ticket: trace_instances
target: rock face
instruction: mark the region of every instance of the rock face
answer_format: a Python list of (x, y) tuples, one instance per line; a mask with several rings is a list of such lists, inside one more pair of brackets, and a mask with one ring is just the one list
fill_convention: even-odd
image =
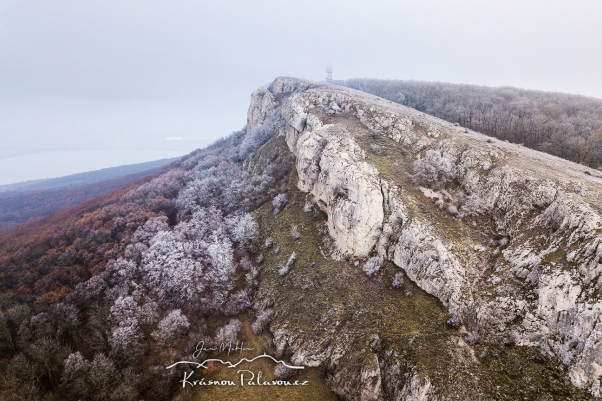
[(383, 199), (380, 180), (377, 169), (364, 161), (365, 157), (364, 152), (345, 129), (333, 125), (321, 127), (317, 121), (314, 129), (300, 137), (293, 134), (286, 137), (290, 148), (295, 150), (297, 158), (297, 170), (299, 174), (299, 188), (312, 194), (318, 206), (328, 213), (329, 219), (328, 228), (338, 247), (345, 252), (364, 257), (368, 255), (373, 248), (381, 233), (384, 216), (384, 211), (382, 207)]
[[(273, 118), (296, 160), (299, 189), (310, 194), (314, 203), (328, 215), (328, 230), (336, 245), (335, 256), (362, 259), (377, 254), (393, 262), (424, 290), (438, 298), (448, 309), (451, 316), (469, 332), (471, 338), (537, 347), (568, 367), (568, 373), (573, 384), (599, 397), (602, 372), (602, 200), (602, 179), (584, 173), (585, 167), (545, 154), (470, 132), (438, 119), (376, 97), (349, 89), (288, 78), (278, 78), (268, 88), (262, 87), (253, 93), (248, 114), (248, 127), (253, 129)], [(426, 400), (434, 390), (428, 378), (416, 375), (409, 379), (397, 400)], [(362, 373), (362, 399), (380, 399), (381, 376), (368, 365)], [(366, 146), (372, 136), (392, 144), (385, 157)]]

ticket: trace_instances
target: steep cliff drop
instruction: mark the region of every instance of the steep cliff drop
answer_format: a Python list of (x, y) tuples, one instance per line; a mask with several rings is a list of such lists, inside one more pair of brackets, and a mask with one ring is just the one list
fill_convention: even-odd
[(586, 399), (599, 396), (602, 371), (602, 275), (602, 179), (584, 173), (583, 166), (473, 132), (392, 102), (347, 88), (289, 78), (280, 78), (253, 93), (248, 114), (247, 133), (269, 125), (277, 131), (273, 138), (244, 163), (247, 171), (257, 171), (285, 159), (279, 167), (294, 169), (288, 186), (289, 208), (276, 216), (266, 206), (256, 212), (263, 234), (275, 243), (266, 253), (255, 301), (255, 309), (271, 311), (271, 330), (279, 351), (290, 354), (293, 363), (321, 367), (326, 373), (332, 390), (350, 400)]

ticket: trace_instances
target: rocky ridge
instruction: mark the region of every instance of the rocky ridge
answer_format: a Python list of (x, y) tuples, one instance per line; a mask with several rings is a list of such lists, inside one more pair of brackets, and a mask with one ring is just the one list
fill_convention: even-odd
[[(279, 77), (267, 87), (261, 87), (253, 93), (249, 110), (247, 130), (254, 131), (267, 122), (274, 124), (294, 155), (300, 190), (310, 194), (314, 203), (328, 215), (328, 231), (334, 242), (332, 257), (360, 260), (377, 255), (392, 262), (420, 287), (440, 300), (449, 310), (451, 324), (467, 331), (467, 342), (495, 341), (524, 346), (536, 346), (568, 367), (569, 378), (576, 387), (588, 389), (593, 396), (600, 396), (600, 378), (602, 374), (602, 303), (599, 298), (602, 285), (602, 236), (601, 211), (602, 179), (588, 173), (588, 168), (555, 157), (487, 137), (391, 102), (347, 88)], [(362, 387), (359, 399), (381, 399), (384, 382), (377, 362), (364, 365), (361, 375)], [(421, 400), (436, 392), (428, 377), (413, 375), (397, 394), (396, 399)], [(313, 356), (299, 347), (293, 348), (293, 362), (315, 366), (336, 355)], [(366, 146), (370, 137), (385, 138), (394, 145), (389, 150)], [(380, 154), (394, 152), (389, 173), (378, 164)], [(276, 342), (293, 344), (285, 330), (274, 332)]]

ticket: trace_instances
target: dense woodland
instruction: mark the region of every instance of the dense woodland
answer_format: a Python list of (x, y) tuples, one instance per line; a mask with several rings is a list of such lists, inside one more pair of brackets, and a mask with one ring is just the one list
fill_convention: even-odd
[(416, 109), (470, 129), (504, 140), (517, 143), (595, 168), (602, 168), (602, 100), (575, 95), (519, 89), (510, 87), (495, 88), (470, 85), (396, 80), (352, 79), (345, 82), (348, 87), (367, 92)]
[[(206, 149), (193, 153), (150, 181), (91, 201), (45, 219), (21, 225), (0, 237), (0, 400), (162, 400), (171, 398), (176, 390), (177, 378), (164, 367), (193, 351), (199, 340), (209, 345), (235, 340), (241, 324), (234, 317), (250, 306), (257, 273), (255, 264), (259, 228), (249, 211), (277, 197), (288, 172), (269, 167), (263, 174), (249, 174), (243, 168), (243, 159), (267, 140), (273, 134), (273, 127), (267, 124), (253, 132), (238, 132)], [(210, 316), (213, 323), (209, 327), (205, 318)]]

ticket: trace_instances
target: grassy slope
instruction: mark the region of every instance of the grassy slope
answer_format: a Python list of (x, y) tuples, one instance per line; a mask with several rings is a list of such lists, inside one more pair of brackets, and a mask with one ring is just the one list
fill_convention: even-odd
[[(485, 399), (514, 400), (518, 399), (563, 400), (589, 399), (588, 395), (573, 389), (562, 370), (534, 349), (493, 344), (481, 344), (471, 347), (464, 342), (463, 333), (446, 325), (448, 314), (439, 301), (420, 289), (406, 277), (403, 289), (393, 289), (391, 283), (393, 276), (400, 269), (388, 262), (376, 277), (368, 278), (354, 260), (336, 261), (329, 257), (329, 239), (325, 223), (327, 216), (315, 207), (311, 213), (302, 211), (308, 195), (296, 189), (297, 175), (293, 170), (286, 190), (290, 201), (285, 209), (275, 217), (271, 205), (265, 204), (255, 213), (260, 225), (263, 239), (271, 236), (275, 243), (274, 248), (263, 250), (265, 259), (261, 268), (256, 304), (271, 309), (273, 319), (271, 330), (284, 329), (289, 333), (296, 347), (301, 346), (317, 354), (333, 343), (346, 350), (342, 360), (344, 375), (335, 375), (326, 367), (308, 370), (311, 376), (312, 388), (323, 389), (325, 381), (342, 386), (358, 387), (358, 382), (345, 383), (345, 378), (357, 376), (361, 366), (373, 357), (369, 344), (371, 335), (378, 333), (383, 347), (378, 360), (399, 364), (402, 374), (394, 380), (403, 386), (404, 374), (415, 372), (430, 377), (436, 388), (444, 389), (446, 396), (459, 399)], [(279, 168), (294, 169), (291, 157), (281, 136), (267, 143), (250, 163), (258, 172), (270, 163), (277, 163)], [(386, 178), (403, 177), (405, 169), (393, 170), (398, 163), (393, 156), (371, 157)], [(302, 388), (300, 392), (287, 395), (285, 399), (314, 400), (331, 400), (333, 393)], [(252, 399), (246, 388), (237, 387), (223, 398), (215, 391), (213, 399)], [(287, 276), (280, 276), (277, 271), (294, 250), (298, 258)], [(256, 395), (268, 399), (278, 399), (267, 389), (258, 389)], [(291, 234), (292, 225), (298, 225), (302, 238), (295, 240)], [(397, 154), (391, 143), (384, 143), (390, 155)], [(249, 342), (256, 341), (247, 329), (245, 337)], [(209, 393), (199, 392), (199, 399), (208, 399)], [(436, 224), (446, 224), (447, 219), (439, 217)], [(275, 153), (281, 155), (273, 161)]]
[[(196, 387), (193, 392), (194, 401), (209, 400), (245, 400), (252, 401), (275, 400), (284, 400), (299, 401), (303, 400), (324, 401), (334, 401), (338, 399), (329, 389), (324, 374), (320, 369), (307, 367), (288, 381), (309, 381), (309, 386), (240, 386), (240, 377), (237, 373), (237, 369), (229, 369), (222, 366), (213, 365), (209, 370), (193, 375), (193, 379), (203, 377), (207, 380), (234, 380), (237, 386), (230, 386)], [(276, 357), (277, 353), (270, 334), (259, 335), (252, 331), (249, 324), (255, 319), (251, 316), (238, 317), (243, 321), (243, 327), (238, 337), (239, 341), (244, 342), (244, 346), (254, 349), (242, 354), (228, 356), (223, 353), (210, 356), (230, 361), (234, 363), (242, 357), (251, 358), (264, 353)], [(268, 163), (276, 163), (281, 168), (292, 169), (292, 157), (283, 141), (275, 138), (267, 144), (254, 156), (258, 174), (262, 168), (266, 168)], [(274, 374), (275, 363), (266, 359), (259, 359), (250, 364), (240, 365), (242, 369), (247, 369), (256, 373), (261, 370), (263, 379), (268, 380), (275, 379)], [(255, 214), (258, 218), (270, 212), (270, 205), (266, 204)], [(263, 244), (267, 234), (263, 232), (259, 244)], [(268, 261), (261, 266), (262, 271), (269, 265)], [(248, 315), (255, 315), (252, 311)], [(219, 324), (227, 323), (224, 321)]]

